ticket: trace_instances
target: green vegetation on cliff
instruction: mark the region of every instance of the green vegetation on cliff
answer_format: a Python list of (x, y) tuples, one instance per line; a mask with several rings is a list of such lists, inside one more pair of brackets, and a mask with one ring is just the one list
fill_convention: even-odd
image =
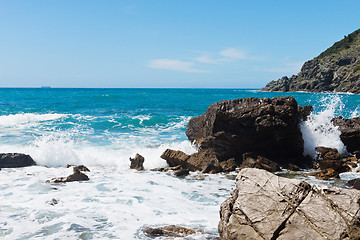
[(354, 32), (344, 37), (345, 38), (337, 42), (332, 46), (320, 54), (317, 58), (320, 59), (335, 53), (338, 53), (344, 50), (351, 48), (352, 45), (359, 40), (360, 33), (360, 29), (359, 29)]
[(300, 72), (296, 75), (289, 78), (285, 76), (278, 80), (269, 82), (262, 90), (265, 91), (298, 91), (321, 92), (331, 91), (340, 92), (348, 92), (360, 94), (360, 29), (359, 29), (345, 37), (323, 52), (317, 57), (304, 63)]

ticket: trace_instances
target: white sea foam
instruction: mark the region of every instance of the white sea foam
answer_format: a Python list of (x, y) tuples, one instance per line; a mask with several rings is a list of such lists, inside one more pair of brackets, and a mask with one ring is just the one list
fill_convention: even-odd
[[(91, 181), (60, 184), (49, 184), (44, 181), (53, 177), (69, 175), (72, 170), (64, 168), (47, 168), (39, 166), (19, 169), (2, 169), (0, 173), (0, 204), (1, 208), (0, 223), (0, 238), (7, 239), (149, 239), (140, 230), (145, 226), (162, 226), (172, 224), (203, 230), (205, 232), (186, 239), (203, 239), (216, 236), (220, 204), (227, 198), (235, 182), (222, 174), (199, 176), (203, 180), (198, 180), (194, 175), (183, 178), (177, 178), (168, 174), (148, 171), (142, 172), (117, 170), (112, 168), (94, 167), (90, 168), (91, 172), (87, 173)], [(51, 199), (56, 199), (58, 204), (50, 206)]]
[(0, 116), (0, 128), (7, 128), (11, 127), (22, 128), (26, 128), (32, 126), (36, 126), (42, 123), (47, 121), (51, 121), (66, 117), (69, 115), (63, 114), (52, 113), (46, 114), (39, 114), (27, 113), (23, 113), (21, 114), (13, 114)]
[(339, 151), (340, 154), (346, 154), (346, 148), (340, 138), (341, 133), (336, 126), (332, 125), (331, 119), (335, 117), (344, 107), (341, 97), (337, 94), (330, 94), (332, 95), (327, 95), (322, 98), (320, 106), (325, 109), (316, 113), (311, 113), (308, 117), (308, 119), (300, 124), (300, 127), (304, 141), (304, 155), (308, 155), (315, 158), (315, 147), (322, 146), (326, 147), (335, 148)]

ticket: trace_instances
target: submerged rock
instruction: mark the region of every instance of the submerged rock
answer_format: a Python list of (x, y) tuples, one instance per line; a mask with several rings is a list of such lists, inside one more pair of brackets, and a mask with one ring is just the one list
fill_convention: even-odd
[(144, 157), (139, 154), (136, 154), (135, 158), (131, 158), (130, 156), (130, 159), (129, 159), (131, 163), (130, 164), (130, 169), (134, 169), (139, 171), (143, 171), (144, 169), (143, 164), (145, 160)]
[(36, 165), (36, 163), (29, 155), (18, 153), (1, 153), (0, 156), (0, 168), (14, 168), (30, 166)]
[(67, 177), (63, 177), (53, 178), (50, 180), (45, 181), (48, 183), (62, 183), (76, 181), (85, 181), (89, 180), (89, 177), (85, 174), (81, 172), (75, 167), (73, 169), (73, 174), (72, 174)]
[(299, 126), (300, 119), (304, 118), (306, 114), (309, 114), (311, 107), (307, 107), (306, 110), (298, 106), (296, 100), (292, 97), (276, 97), (271, 99), (267, 98), (247, 98), (232, 100), (227, 100), (212, 104), (203, 115), (191, 119), (187, 125), (186, 134), (189, 140), (195, 143), (201, 150), (212, 149), (215, 154), (217, 159), (221, 162), (231, 158), (241, 159), (243, 154), (247, 152), (254, 152), (260, 155), (280, 162), (283, 159), (303, 159), (303, 141)]
[(221, 204), (220, 213), (219, 232), (222, 239), (341, 239), (357, 239), (360, 228), (360, 192), (356, 190), (343, 189), (332, 187), (311, 185), (300, 180), (283, 178), (261, 169), (248, 168), (241, 170), (238, 174), (236, 188), (232, 193), (231, 197)]
[(147, 227), (143, 230), (145, 234), (152, 238), (157, 237), (163, 236), (164, 237), (185, 237), (197, 233), (194, 230), (183, 227), (172, 225), (168, 225), (170, 226), (167, 226), (156, 228)]

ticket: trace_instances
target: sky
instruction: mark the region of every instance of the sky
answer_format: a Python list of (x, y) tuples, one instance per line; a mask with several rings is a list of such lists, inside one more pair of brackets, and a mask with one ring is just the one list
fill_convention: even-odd
[(317, 0), (287, 1), (195, 0), (71, 0), (0, 0), (0, 87), (38, 87), (42, 86), (61, 87), (116, 88), (261, 88), (269, 81), (278, 79), (285, 75), (290, 76), (299, 72), (303, 63), (315, 57), (348, 34), (360, 28), (360, 0)]

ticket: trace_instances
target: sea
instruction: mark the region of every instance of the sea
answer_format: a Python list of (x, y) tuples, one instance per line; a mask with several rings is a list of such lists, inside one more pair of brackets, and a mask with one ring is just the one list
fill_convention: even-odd
[[(160, 156), (167, 148), (184, 151), (189, 154), (198, 151), (185, 136), (186, 125), (191, 118), (203, 114), (211, 104), (218, 101), (250, 97), (269, 98), (280, 96), (293, 96), (301, 106), (310, 105), (314, 106), (314, 111), (300, 126), (305, 143), (304, 154), (314, 156), (314, 146), (336, 147), (342, 154), (346, 154), (346, 148), (340, 140), (340, 131), (330, 123), (333, 117), (341, 115), (347, 118), (360, 117), (360, 95), (349, 94), (290, 92), (292, 93), (262, 92), (255, 89), (82, 89), (48, 88), (0, 88), (0, 153), (27, 153), (37, 162), (37, 166), (22, 168), (4, 168), (0, 170), (0, 239), (151, 239), (142, 231), (146, 227), (156, 227), (174, 224), (196, 230), (198, 233), (185, 239), (210, 239), (218, 237), (219, 208), (221, 203), (228, 198), (235, 187), (236, 172), (213, 174), (192, 173), (185, 177), (175, 177), (172, 173), (155, 172), (150, 169), (168, 166)], [(72, 168), (64, 168), (67, 164), (88, 166), (90, 181), (62, 183), (46, 183), (50, 178), (67, 176), (72, 173)], [(300, 176), (306, 180), (318, 184), (334, 185), (359, 176), (356, 172), (341, 174), (341, 181), (319, 181), (307, 176)], [(144, 171), (129, 170), (130, 158), (138, 153), (145, 157)]]

